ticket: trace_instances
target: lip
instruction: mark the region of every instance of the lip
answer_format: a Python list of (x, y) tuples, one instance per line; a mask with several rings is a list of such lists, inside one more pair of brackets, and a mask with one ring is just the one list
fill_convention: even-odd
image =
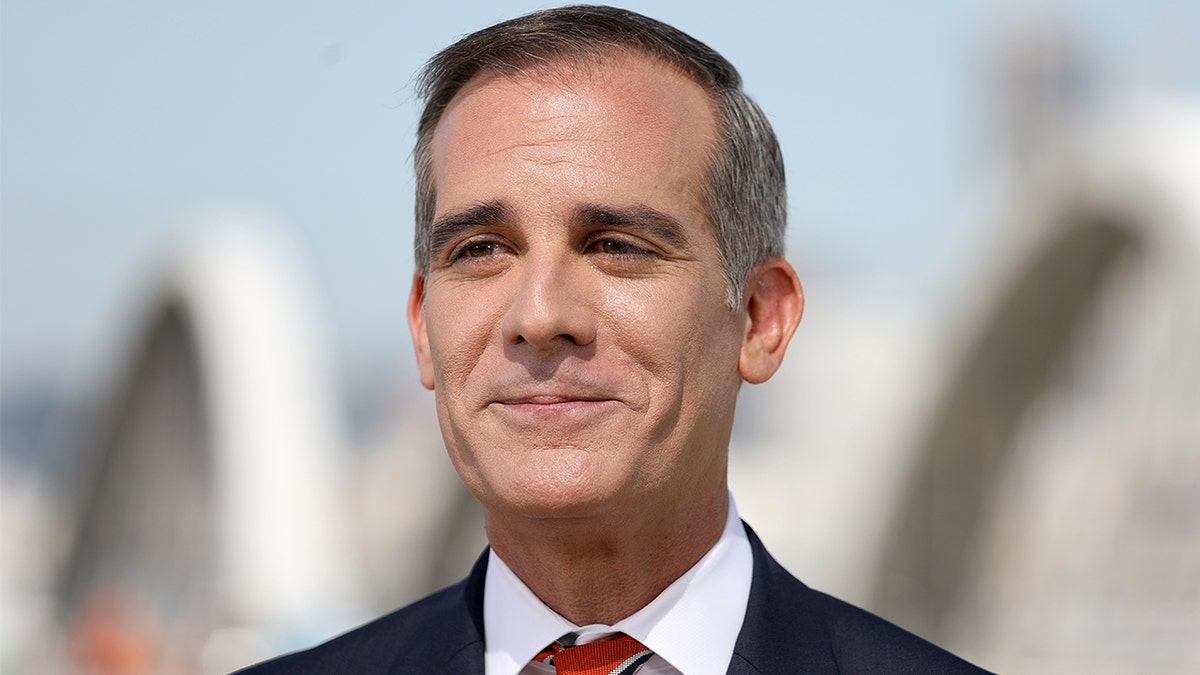
[(498, 378), (483, 393), (484, 407), (533, 407), (544, 406), (550, 408), (611, 402), (619, 402), (624, 398), (616, 393), (622, 390), (620, 383), (594, 374), (564, 373), (550, 381), (533, 382), (524, 377)]
[(542, 394), (535, 394), (499, 400), (493, 402), (503, 405), (551, 406), (575, 403), (591, 403), (604, 401), (609, 399), (602, 397), (574, 395)]
[(609, 410), (615, 399), (583, 395), (535, 394), (497, 400), (490, 403), (488, 407), (499, 414), (516, 422), (533, 422), (544, 423), (558, 421), (562, 422), (583, 421), (605, 413)]
[(559, 365), (554, 377), (546, 380), (532, 380), (524, 370), (513, 370), (495, 375), (480, 392), (480, 408), (510, 424), (525, 425), (579, 421), (597, 422), (599, 418), (629, 406), (630, 402), (623, 393), (631, 387), (627, 379), (605, 370), (573, 368), (571, 362)]

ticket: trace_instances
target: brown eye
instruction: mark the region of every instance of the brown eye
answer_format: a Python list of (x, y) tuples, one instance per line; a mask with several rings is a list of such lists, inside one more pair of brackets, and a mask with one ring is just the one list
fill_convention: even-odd
[(488, 242), (479, 242), (469, 246), (465, 252), (468, 257), (476, 258), (485, 257), (491, 255), (495, 252), (495, 244)]
[(629, 252), (629, 245), (621, 241), (609, 240), (605, 240), (600, 243), (600, 247), (603, 253), (610, 255), (623, 255)]

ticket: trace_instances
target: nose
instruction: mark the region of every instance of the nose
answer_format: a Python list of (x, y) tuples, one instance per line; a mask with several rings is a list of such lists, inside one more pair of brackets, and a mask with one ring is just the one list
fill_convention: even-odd
[(549, 351), (573, 345), (582, 346), (590, 344), (595, 338), (596, 327), (590, 295), (582, 272), (573, 268), (569, 262), (528, 259), (516, 280), (519, 285), (502, 323), (503, 337), (508, 344), (526, 344), (539, 351)]

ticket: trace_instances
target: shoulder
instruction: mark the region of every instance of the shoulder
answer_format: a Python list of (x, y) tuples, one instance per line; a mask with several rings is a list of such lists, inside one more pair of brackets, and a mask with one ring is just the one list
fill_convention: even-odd
[(806, 673), (924, 673), (969, 674), (986, 672), (931, 643), (865, 610), (808, 587), (789, 573), (770, 556), (752, 530), (747, 527), (755, 560), (750, 599), (735, 655), (738, 666), (730, 672), (763, 673), (783, 672), (799, 667)]
[(829, 632), (835, 660), (841, 672), (854, 673), (986, 673), (982, 669), (876, 615), (826, 594), (810, 589), (815, 598), (815, 604), (820, 606)]
[(464, 672), (482, 671), (483, 649), (481, 578), (487, 559), (484, 555), (468, 579), (314, 647), (282, 656), (238, 672), (248, 675), (342, 673)]

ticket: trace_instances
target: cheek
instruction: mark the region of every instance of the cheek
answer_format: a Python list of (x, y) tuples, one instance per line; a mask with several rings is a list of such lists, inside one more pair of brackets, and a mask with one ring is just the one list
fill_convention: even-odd
[(442, 297), (431, 297), (427, 303), (426, 310), (428, 339), (435, 375), (435, 385), (440, 388), (450, 388), (447, 394), (462, 386), (468, 377), (480, 364), (482, 356), (491, 338), (497, 319), (485, 311), (487, 307), (472, 303), (470, 294), (450, 292), (439, 295), (449, 295), (453, 300)]
[(654, 380), (675, 378), (673, 363), (680, 355), (679, 336), (677, 332), (679, 319), (678, 302), (667, 302), (668, 296), (653, 288), (642, 288), (635, 286), (627, 288), (619, 286), (608, 290), (603, 299), (604, 313), (608, 315), (605, 323), (610, 329), (608, 341), (631, 359), (637, 369)]
[(709, 285), (693, 284), (680, 284), (674, 287), (650, 286), (645, 288), (612, 290), (604, 297), (615, 341), (654, 379), (661, 380), (664, 386), (683, 389), (699, 378), (717, 378), (724, 382), (729, 372), (736, 374), (737, 356), (740, 340), (735, 317), (724, 305), (724, 286), (717, 293)]

